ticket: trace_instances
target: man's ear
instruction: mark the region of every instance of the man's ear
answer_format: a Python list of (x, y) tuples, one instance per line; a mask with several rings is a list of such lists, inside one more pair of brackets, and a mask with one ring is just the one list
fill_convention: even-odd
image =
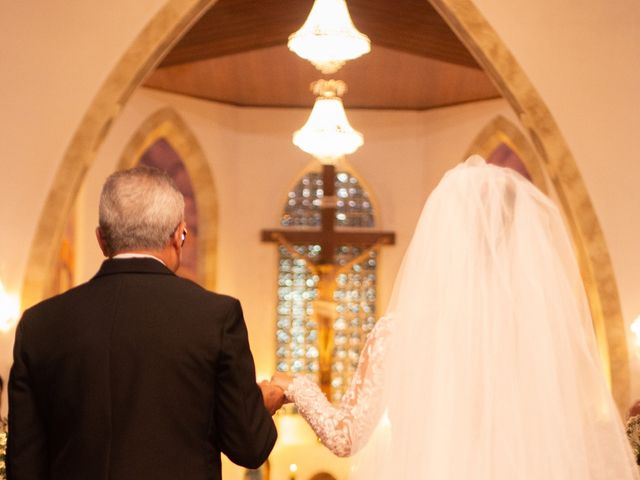
[(100, 227), (97, 227), (95, 231), (97, 241), (102, 252), (105, 257), (110, 257), (110, 253)]
[(171, 238), (171, 246), (179, 250), (182, 246), (182, 234), (184, 230), (186, 227), (186, 222), (182, 221), (178, 226), (173, 234)]

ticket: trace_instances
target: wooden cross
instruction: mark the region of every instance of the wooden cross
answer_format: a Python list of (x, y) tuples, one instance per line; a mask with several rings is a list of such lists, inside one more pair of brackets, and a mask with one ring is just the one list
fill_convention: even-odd
[[(333, 345), (333, 322), (335, 318), (335, 309), (334, 294), (336, 286), (335, 279), (338, 273), (350, 269), (352, 265), (364, 259), (372, 248), (382, 245), (393, 245), (395, 241), (395, 234), (391, 232), (369, 230), (336, 228), (335, 219), (337, 200), (335, 193), (335, 166), (323, 164), (323, 196), (321, 204), (321, 229), (303, 229), (291, 228), (262, 230), (262, 242), (273, 242), (283, 245), (319, 245), (321, 249), (318, 262), (314, 264), (310, 259), (306, 258), (307, 267), (319, 277), (318, 287), (318, 299), (314, 303), (314, 311), (318, 326), (318, 338), (320, 385), (324, 393), (331, 399), (331, 368)], [(361, 247), (364, 253), (344, 266), (338, 265), (336, 257), (336, 247), (347, 245)]]

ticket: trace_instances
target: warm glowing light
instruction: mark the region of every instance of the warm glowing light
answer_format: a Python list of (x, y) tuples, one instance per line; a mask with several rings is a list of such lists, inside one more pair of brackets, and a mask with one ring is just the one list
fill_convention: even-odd
[(634, 336), (634, 340), (636, 345), (640, 350), (640, 316), (639, 316), (630, 324), (630, 329)]
[(278, 442), (276, 446), (277, 449), (286, 448), (293, 446), (313, 445), (317, 445), (317, 437), (309, 426), (300, 415), (287, 412), (285, 407), (277, 413), (275, 419), (278, 432)]
[(334, 164), (345, 155), (353, 153), (364, 143), (362, 134), (353, 129), (348, 120), (340, 96), (347, 90), (344, 82), (332, 80), (320, 80), (312, 84), (313, 91), (318, 96), (311, 113), (305, 125), (293, 134), (293, 143), (301, 149), (315, 157), (323, 163)]
[(20, 312), (20, 302), (18, 296), (11, 294), (5, 290), (5, 289), (1, 281), (0, 284), (0, 330), (5, 332), (10, 330), (18, 319)]
[(380, 420), (380, 428), (382, 428), (386, 430), (390, 430), (391, 428), (391, 421), (388, 414), (388, 410), (385, 409), (382, 416)]
[(297, 464), (291, 464), (289, 467), (289, 469), (290, 473), (294, 474), (298, 471), (298, 467)]
[(271, 374), (269, 368), (266, 368), (259, 364), (257, 364), (256, 367), (256, 377), (258, 384), (262, 381), (269, 381), (271, 377)]
[(370, 41), (368, 37), (357, 30), (351, 20), (345, 0), (315, 0), (309, 15), (302, 27), (297, 31), (289, 36), (288, 48), (302, 58), (308, 60), (323, 73), (328, 74), (336, 72), (347, 61), (360, 57), (370, 51)]

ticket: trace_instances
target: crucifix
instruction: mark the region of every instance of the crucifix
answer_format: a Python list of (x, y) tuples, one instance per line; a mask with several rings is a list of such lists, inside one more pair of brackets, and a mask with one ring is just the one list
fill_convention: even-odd
[[(318, 299), (314, 301), (314, 313), (318, 327), (319, 370), (320, 386), (327, 397), (331, 399), (331, 370), (333, 347), (333, 325), (336, 315), (334, 296), (336, 288), (336, 278), (339, 273), (346, 271), (367, 257), (371, 249), (384, 245), (393, 245), (395, 241), (395, 234), (391, 232), (356, 229), (335, 228), (337, 201), (335, 193), (335, 164), (323, 164), (323, 196), (320, 207), (321, 213), (321, 229), (294, 228), (262, 230), (262, 242), (274, 242), (284, 246), (295, 256), (302, 257), (310, 271), (319, 277), (318, 288)], [(363, 253), (344, 265), (339, 265), (336, 258), (336, 248), (343, 245), (362, 247)], [(309, 259), (296, 254), (291, 245), (319, 245), (321, 249), (318, 261), (314, 263)]]

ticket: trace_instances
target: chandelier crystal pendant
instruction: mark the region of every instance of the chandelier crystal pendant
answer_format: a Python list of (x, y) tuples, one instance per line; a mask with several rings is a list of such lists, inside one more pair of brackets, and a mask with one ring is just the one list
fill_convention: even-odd
[(370, 51), (370, 41), (368, 37), (357, 30), (352, 22), (345, 0), (315, 0), (307, 20), (299, 30), (289, 36), (288, 48), (302, 58), (309, 61), (324, 74), (331, 74), (339, 70), (346, 61), (356, 59)]
[(317, 97), (314, 106), (308, 119), (304, 126), (293, 134), (293, 144), (310, 154), (325, 164), (334, 164), (345, 155), (354, 153), (364, 143), (362, 134), (357, 131), (350, 125), (345, 113), (341, 97), (346, 91), (346, 85), (343, 81), (329, 80), (319, 80), (311, 84), (311, 89)]

